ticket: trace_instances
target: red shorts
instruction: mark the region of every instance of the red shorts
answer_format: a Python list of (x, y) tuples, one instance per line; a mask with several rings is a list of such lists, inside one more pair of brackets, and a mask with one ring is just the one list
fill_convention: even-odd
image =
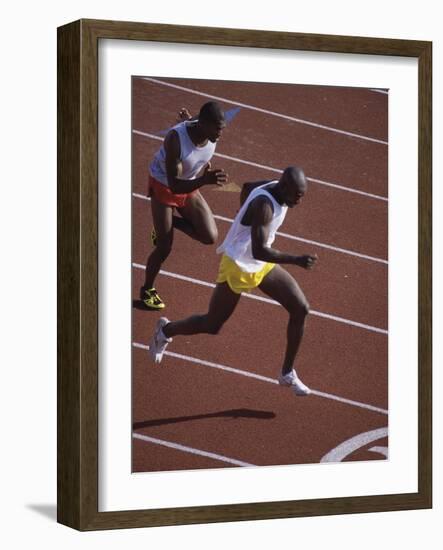
[(154, 196), (158, 201), (167, 206), (173, 207), (180, 208), (184, 207), (188, 198), (192, 196), (198, 192), (198, 190), (185, 194), (175, 194), (165, 185), (158, 181), (149, 174), (148, 192), (148, 196)]

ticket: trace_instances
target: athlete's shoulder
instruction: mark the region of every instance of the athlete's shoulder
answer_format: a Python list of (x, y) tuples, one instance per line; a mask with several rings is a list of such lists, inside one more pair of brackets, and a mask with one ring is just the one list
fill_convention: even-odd
[(247, 182), (243, 184), (240, 195), (240, 205), (243, 205), (246, 200), (250, 195), (252, 192), (261, 187), (271, 182), (268, 180), (261, 180), (259, 181), (251, 182)]
[(270, 223), (273, 217), (274, 211), (274, 206), (271, 199), (265, 194), (260, 193), (257, 197), (252, 198), (249, 207), (253, 213), (253, 220), (260, 224), (266, 224)]
[(175, 126), (169, 130), (164, 139), (164, 146), (166, 151), (174, 151), (180, 148), (180, 141), (179, 134)]

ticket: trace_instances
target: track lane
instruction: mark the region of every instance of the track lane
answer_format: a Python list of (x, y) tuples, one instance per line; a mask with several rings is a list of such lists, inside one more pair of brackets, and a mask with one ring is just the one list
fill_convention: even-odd
[(308, 120), (347, 131), (384, 140), (388, 139), (387, 95), (378, 94), (364, 88), (327, 86), (262, 83), (252, 82), (245, 86), (243, 82), (227, 81), (220, 82), (208, 80), (160, 78), (157, 79), (213, 95), (223, 95), (224, 97), (272, 111), (283, 112), (288, 115)]
[[(165, 364), (159, 367), (146, 364), (145, 354), (138, 349), (134, 353), (134, 370), (137, 374), (138, 385), (144, 388), (144, 399), (139, 398), (134, 413), (135, 432), (259, 465), (318, 463), (322, 456), (342, 441), (362, 431), (384, 426), (387, 421), (378, 414), (355, 410), (350, 416), (346, 405), (331, 402), (326, 409), (319, 405), (319, 397), (296, 398), (290, 389), (270, 386), (264, 388), (262, 383), (234, 377), (228, 373), (220, 373), (197, 366), (190, 370), (182, 361), (165, 359)], [(173, 386), (164, 382), (168, 378), (173, 381)], [(302, 423), (296, 420), (301, 414), (304, 419)], [(219, 467), (224, 467), (224, 463), (220, 462)], [(171, 390), (175, 396), (171, 400)], [(381, 458), (374, 454), (374, 459)], [(220, 391), (221, 386), (226, 390)]]
[[(146, 353), (139, 350), (133, 352), (134, 419), (138, 432), (198, 447), (204, 442), (215, 452), (233, 452), (233, 457), (251, 463), (256, 456), (267, 464), (315, 462), (344, 440), (360, 432), (385, 426), (388, 420), (373, 412), (350, 410), (350, 405), (332, 404), (319, 397), (295, 398), (290, 391), (275, 387), (267, 391), (241, 376), (190, 365), (185, 361), (170, 358), (158, 369), (147, 366)], [(340, 324), (322, 319), (310, 317), (298, 362), (301, 377), (313, 387), (386, 408), (388, 396), (386, 383), (387, 337)], [(284, 349), (286, 316), (282, 308), (242, 298), (238, 309), (218, 337), (202, 336), (176, 338), (170, 348), (234, 366), (258, 368), (264, 376), (277, 376)], [(309, 196), (316, 199), (307, 205), (307, 217), (296, 216), (295, 231), (313, 226), (313, 218), (319, 235), (362, 245), (374, 255), (387, 253), (387, 204), (367, 212), (372, 200), (361, 196), (342, 199), (351, 193), (330, 189), (329, 202), (325, 199), (325, 186), (311, 184)], [(363, 310), (363, 315), (387, 321), (383, 292), (362, 293), (361, 288), (387, 287), (387, 266), (353, 258), (322, 250), (320, 255), (330, 268), (327, 277), (299, 279), (303, 287), (319, 297), (323, 303), (334, 303), (344, 311)], [(387, 192), (387, 159), (374, 150), (375, 143), (365, 150), (348, 137), (349, 148), (340, 150), (339, 142), (328, 148), (317, 135), (302, 134), (298, 148), (290, 147), (291, 159), (296, 149), (312, 171), (308, 176)], [(228, 128), (218, 149), (237, 157), (251, 150), (268, 165), (285, 163), (287, 143), (297, 135), (283, 123), (271, 125), (264, 118), (244, 117), (235, 120), (235, 127)], [(203, 98), (178, 104), (183, 96), (153, 93), (147, 106), (145, 90), (134, 83), (133, 127), (153, 128), (162, 124), (169, 126), (178, 108), (184, 105), (197, 111)], [(156, 448), (150, 443), (133, 441), (134, 467), (158, 471), (230, 466), (211, 463), (204, 457), (189, 457), (180, 452)], [(211, 290), (160, 276), (162, 294), (168, 302), (168, 310), (180, 317), (206, 309)], [(159, 143), (148, 145), (134, 138), (134, 191), (145, 192), (147, 167)], [(134, 307), (133, 338), (146, 343), (159, 315)], [(198, 245), (200, 266), (210, 267), (215, 258), (213, 247), (203, 247), (184, 237), (183, 258), (174, 255), (174, 265), (189, 267), (189, 255)], [(273, 177), (275, 173), (223, 160), (238, 182)], [(206, 190), (212, 206), (222, 208), (232, 218), (238, 206), (238, 195)], [(149, 216), (137, 213), (134, 219), (142, 236), (134, 240), (134, 252), (141, 250), (144, 262), (149, 245), (146, 238)], [(383, 458), (368, 449), (363, 449), (346, 460), (368, 460)], [(250, 414), (231, 417), (219, 414), (234, 410), (273, 413), (274, 417)], [(143, 275), (141, 270), (133, 270), (133, 292), (136, 299)], [(269, 142), (269, 135), (276, 130), (287, 137)], [(369, 174), (365, 167), (375, 162), (382, 168)], [(273, 346), (266, 346), (265, 327)], [(315, 97), (307, 97), (306, 113)], [(287, 246), (285, 239), (278, 239), (277, 247)], [(382, 94), (371, 93), (375, 97), (387, 100)], [(272, 324), (269, 323), (269, 308), (272, 308)], [(351, 170), (343, 164), (357, 164)], [(333, 212), (343, 213), (334, 220)], [(255, 344), (250, 347), (245, 345), (249, 340)], [(335, 162), (325, 161), (325, 154)], [(226, 150), (220, 147), (226, 140)]]
[(134, 438), (132, 445), (132, 472), (135, 473), (169, 471), (185, 470), (208, 469), (214, 469), (222, 467), (235, 467), (234, 465), (211, 458), (198, 455), (171, 448), (165, 448), (164, 446), (148, 442)]
[[(388, 229), (387, 217), (388, 205), (382, 202), (311, 183), (302, 203), (287, 215), (282, 231), (310, 239), (383, 259), (388, 259), (387, 235)], [(147, 189), (148, 167), (150, 160), (158, 148), (158, 143), (143, 137), (135, 135), (133, 141), (136, 160), (134, 170), (134, 183), (133, 192), (146, 195)], [(232, 181), (240, 187), (245, 181), (256, 181), (262, 179), (278, 179), (276, 174), (224, 160), (217, 159), (212, 162), (213, 168), (224, 168)], [(202, 187), (202, 192), (214, 213), (233, 219), (239, 207), (239, 193), (217, 191), (209, 187)]]
[[(302, 164), (306, 173), (319, 179), (338, 181), (349, 187), (355, 186), (369, 192), (387, 196), (387, 147), (328, 132), (320, 135), (318, 129), (299, 125), (264, 114), (242, 110), (236, 118), (233, 124), (227, 127), (218, 146), (218, 152), (247, 159), (261, 164), (283, 166), (294, 164)], [(187, 93), (169, 89), (146, 81), (136, 80), (134, 84), (134, 97), (133, 128), (154, 134), (173, 125), (177, 111), (169, 109), (165, 109), (165, 105), (187, 105), (192, 113), (197, 113), (204, 101)], [(232, 105), (222, 104), (222, 108), (229, 109)]]
[[(305, 382), (318, 390), (387, 409), (388, 401), (385, 379), (388, 348), (386, 336), (317, 317), (309, 316), (304, 338), (297, 360), (299, 374)], [(286, 342), (287, 314), (283, 308), (242, 297), (232, 317), (231, 317), (218, 336), (200, 335), (177, 337), (171, 345), (171, 351), (249, 371), (271, 378), (277, 378), (281, 368)], [(207, 311), (212, 289), (160, 276), (158, 286), (168, 308), (162, 313), (172, 320), (179, 319)], [(161, 314), (134, 307), (133, 312), (134, 320), (133, 341), (147, 345), (153, 333), (156, 321)], [(143, 273), (138, 270), (133, 270), (133, 294), (136, 300)]]
[[(307, 271), (295, 266), (284, 266), (296, 279), (308, 298), (312, 309), (351, 319), (355, 321), (387, 329), (388, 323), (386, 305), (388, 278), (388, 272), (385, 265), (347, 256), (313, 246), (288, 240), (282, 237), (277, 237), (275, 247), (287, 253), (317, 253), (320, 261), (313, 270)], [(216, 248), (222, 241), (230, 226), (225, 222), (217, 222), (219, 233), (218, 244), (210, 246), (203, 245), (190, 239), (179, 231), (174, 231), (174, 240), (173, 251), (163, 266), (165, 270), (213, 283), (218, 272), (220, 256), (216, 254)], [(149, 236), (152, 226), (150, 204), (146, 201), (133, 199), (133, 225), (134, 229), (133, 256), (135, 263), (145, 265), (148, 255), (153, 251)], [(190, 262), (189, 257), (198, 257), (199, 262)]]

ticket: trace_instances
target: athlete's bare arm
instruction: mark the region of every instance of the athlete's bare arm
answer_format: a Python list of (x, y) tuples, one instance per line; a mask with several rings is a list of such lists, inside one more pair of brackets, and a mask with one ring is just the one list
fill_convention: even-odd
[(174, 193), (179, 194), (187, 194), (205, 185), (217, 185), (222, 186), (227, 180), (227, 176), (223, 170), (217, 169), (212, 170), (209, 162), (207, 164), (201, 177), (190, 180), (181, 179), (182, 169), (182, 165), (180, 159), (180, 141), (178, 135), (175, 130), (171, 130), (166, 136), (164, 141), (166, 173), (170, 190)]
[(279, 264), (292, 264), (307, 269), (311, 269), (317, 260), (316, 255), (304, 255), (298, 256), (281, 252), (266, 245), (269, 236), (270, 228), (270, 224), (273, 218), (273, 207), (271, 202), (265, 197), (260, 196), (252, 201), (244, 217), (246, 223), (250, 217), (251, 223), (251, 230), (252, 252), (254, 258), (258, 260)]

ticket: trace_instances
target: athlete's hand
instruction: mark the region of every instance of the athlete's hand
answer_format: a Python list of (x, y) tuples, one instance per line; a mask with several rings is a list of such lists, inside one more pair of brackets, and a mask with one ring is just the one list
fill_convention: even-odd
[(179, 112), (177, 116), (177, 122), (181, 122), (186, 121), (192, 118), (190, 113), (187, 108), (185, 108), (183, 107)]
[(223, 186), (228, 180), (228, 175), (221, 169), (211, 169), (211, 164), (208, 162), (205, 168), (203, 176), (204, 180), (204, 185), (214, 185)]
[(312, 269), (317, 261), (319, 257), (315, 254), (313, 255), (306, 255), (298, 256), (297, 259), (296, 265), (297, 265), (305, 269)]

